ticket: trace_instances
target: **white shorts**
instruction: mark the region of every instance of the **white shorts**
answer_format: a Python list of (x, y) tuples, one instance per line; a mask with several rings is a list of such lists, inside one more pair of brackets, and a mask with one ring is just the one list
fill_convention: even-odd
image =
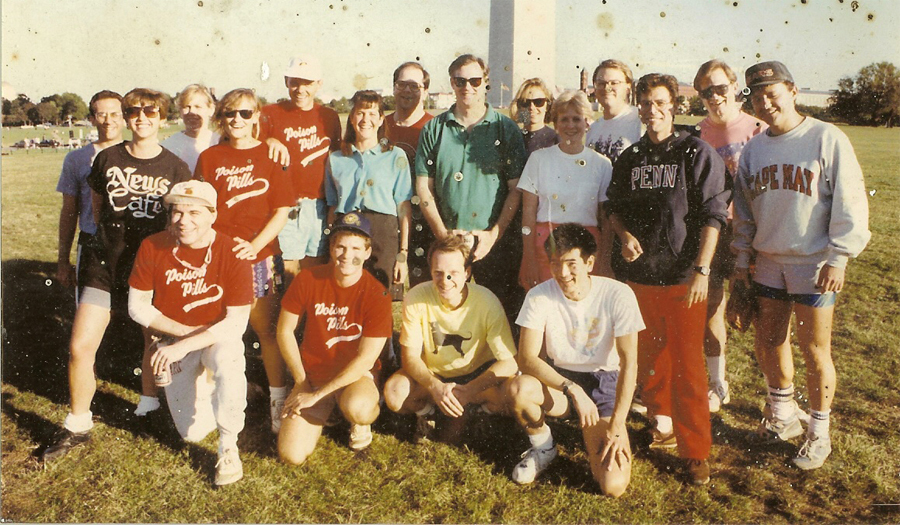
[(753, 280), (767, 287), (786, 290), (790, 294), (821, 294), (821, 290), (816, 287), (820, 270), (825, 265), (825, 261), (817, 263), (801, 264), (784, 264), (776, 262), (758, 253), (755, 262), (755, 272), (753, 276)]

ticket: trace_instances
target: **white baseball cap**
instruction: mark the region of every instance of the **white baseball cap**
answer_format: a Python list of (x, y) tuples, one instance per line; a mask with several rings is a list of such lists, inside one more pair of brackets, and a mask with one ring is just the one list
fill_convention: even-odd
[(309, 56), (297, 56), (292, 58), (284, 74), (285, 77), (298, 78), (313, 81), (320, 81), (322, 78), (322, 71), (319, 61), (315, 57)]
[(204, 206), (215, 209), (217, 201), (217, 193), (213, 186), (209, 183), (196, 180), (184, 181), (173, 186), (169, 192), (164, 198), (164, 202), (168, 205), (181, 204), (188, 204)]

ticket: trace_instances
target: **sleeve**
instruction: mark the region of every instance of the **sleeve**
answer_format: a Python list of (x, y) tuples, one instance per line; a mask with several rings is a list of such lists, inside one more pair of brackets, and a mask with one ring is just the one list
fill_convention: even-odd
[(390, 338), (392, 335), (392, 323), (391, 296), (387, 294), (385, 288), (372, 277), (367, 274), (365, 276), (369, 281), (366, 292), (367, 293), (366, 302), (364, 309), (364, 320), (363, 324), (362, 335), (368, 337), (385, 337)]
[(701, 224), (720, 230), (726, 223), (728, 206), (732, 193), (726, 187), (725, 163), (710, 145), (695, 138), (695, 149), (692, 178), (700, 193), (701, 217)]
[(200, 180), (212, 183), (215, 179), (214, 172), (211, 172), (213, 168), (211, 160), (212, 153), (208, 149), (200, 153), (195, 168), (193, 176), (194, 179)]
[(326, 163), (325, 171), (324, 184), (326, 204), (329, 206), (336, 206), (338, 203), (338, 197), (336, 185), (333, 172), (334, 158), (338, 153), (334, 152), (330, 154)]
[(440, 135), (436, 130), (440, 125), (441, 118), (434, 118), (425, 124), (420, 135), (415, 158), (415, 173), (417, 177), (426, 177), (435, 178), (436, 172), (436, 165), (437, 143)]
[(228, 288), (224, 303), (228, 307), (251, 305), (254, 299), (253, 290), (253, 278), (252, 261), (246, 260), (238, 259), (229, 248), (223, 255), (230, 258), (228, 270), (228, 274), (225, 280), (227, 284)]
[(272, 131), (273, 123), (271, 113), (271, 106), (267, 105), (262, 108), (260, 113), (259, 128), (259, 135), (258, 140), (264, 142), (269, 138), (273, 137), (274, 135)]
[(128, 282), (129, 286), (138, 290), (151, 291), (154, 289), (153, 275), (153, 270), (155, 263), (153, 254), (152, 239), (147, 237), (140, 245)]
[(302, 317), (304, 313), (304, 306), (303, 301), (304, 289), (309, 285), (305, 285), (306, 277), (310, 272), (306, 271), (299, 274), (293, 279), (287, 291), (283, 297), (281, 307), (282, 309), (298, 316)]
[(614, 336), (618, 337), (639, 332), (646, 328), (642, 318), (641, 312), (634, 292), (626, 285), (616, 282), (618, 293), (614, 294), (614, 299), (611, 305), (611, 310), (610, 315), (612, 320)]
[(598, 192), (598, 203), (602, 203), (608, 201), (608, 189), (611, 181), (613, 168), (612, 163), (604, 156), (597, 154), (599, 161), (599, 174), (598, 174), (600, 181)]
[(339, 116), (335, 111), (328, 108), (328, 134), (331, 140), (330, 151), (336, 151), (340, 150), (342, 144), (341, 133), (341, 125)]
[(825, 167), (830, 173), (833, 189), (830, 224), (828, 228), (829, 240), (827, 264), (840, 268), (845, 267), (849, 258), (858, 257), (872, 236), (868, 228), (868, 203), (862, 171), (851, 143), (844, 133), (831, 127), (832, 132), (831, 151), (830, 158), (824, 159), (831, 164)]
[(537, 195), (539, 194), (539, 189), (538, 184), (540, 168), (540, 160), (542, 157), (541, 150), (537, 150), (531, 154), (525, 164), (517, 185), (518, 189)]
[(420, 347), (424, 346), (424, 337), (422, 325), (422, 321), (426, 307), (425, 301), (420, 289), (417, 285), (405, 295), (402, 307), (401, 324), (400, 344), (405, 346), (414, 347)]
[(74, 150), (66, 155), (64, 161), (56, 189), (56, 191), (64, 195), (75, 196), (79, 196), (79, 187), (76, 175), (77, 157), (78, 150)]
[(163, 314), (159, 310), (154, 307), (152, 302), (154, 294), (152, 290), (140, 290), (130, 286), (128, 296), (128, 312), (130, 317), (138, 324), (144, 327), (149, 327), (155, 319)]
[(394, 190), (394, 200), (396, 204), (400, 204), (411, 199), (413, 195), (413, 191), (409, 165), (406, 155), (401, 148), (395, 147), (391, 151), (394, 157), (393, 164), (393, 169), (396, 175)]
[(264, 160), (268, 167), (270, 187), (268, 194), (268, 200), (271, 209), (294, 206), (296, 202), (293, 196), (294, 194), (290, 178), (286, 171), (278, 164), (266, 157)]
[(503, 117), (502, 121), (504, 134), (502, 139), (505, 146), (502, 180), (509, 182), (519, 179), (523, 170), (527, 156), (523, 136), (521, 131), (515, 123), (509, 118)]
[(513, 358), (516, 354), (515, 344), (505, 312), (499, 300), (492, 294), (489, 295), (492, 300), (486, 300), (482, 303), (486, 310), (485, 315), (487, 326), (487, 335), (486, 340), (495, 358), (498, 360)]
[(99, 152), (92, 165), (91, 173), (89, 175), (87, 181), (92, 190), (102, 195), (106, 195), (106, 182), (104, 174), (107, 159), (109, 155), (109, 149)]
[(629, 186), (629, 180), (632, 154), (630, 149), (627, 150), (621, 154), (613, 165), (612, 173), (609, 185), (607, 189), (607, 209), (609, 214), (621, 214), (628, 208), (631, 192)]
[(753, 254), (752, 244), (756, 231), (756, 226), (750, 203), (750, 189), (749, 184), (752, 176), (749, 172), (747, 149), (745, 149), (740, 157), (738, 172), (735, 182), (733, 206), (733, 228), (734, 236), (731, 247), (736, 254), (735, 267), (740, 268), (749, 268)]
[(546, 326), (546, 311), (540, 308), (543, 286), (539, 285), (528, 291), (515, 323), (522, 327), (537, 330), (544, 330)]
[(174, 183), (184, 182), (192, 179), (203, 180), (201, 176), (200, 178), (195, 177), (193, 173), (191, 173), (190, 169), (187, 163), (173, 154), (173, 160), (177, 161), (176, 163)]
[(225, 317), (208, 328), (208, 332), (214, 336), (217, 342), (236, 341), (240, 341), (248, 325), (250, 316), (251, 306), (249, 304), (241, 306), (227, 306)]

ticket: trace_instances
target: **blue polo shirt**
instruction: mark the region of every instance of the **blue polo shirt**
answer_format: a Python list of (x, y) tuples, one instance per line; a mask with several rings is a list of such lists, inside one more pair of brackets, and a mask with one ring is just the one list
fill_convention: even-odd
[(331, 153), (326, 171), (325, 186), (326, 201), (329, 206), (334, 206), (337, 213), (344, 214), (354, 210), (371, 211), (396, 216), (398, 204), (411, 199), (413, 193), (408, 159), (401, 148), (396, 147), (384, 152), (379, 143), (374, 147), (362, 152), (351, 145), (351, 156), (346, 156), (339, 150)]
[(447, 229), (486, 230), (496, 224), (509, 191), (508, 183), (519, 178), (524, 166), (526, 155), (522, 132), (512, 120), (498, 113), (489, 104), (484, 118), (469, 131), (457, 121), (453, 112), (455, 106), (428, 122), (421, 133), (417, 150), (415, 172), (418, 177), (430, 177), (434, 179), (436, 197), (440, 215)]

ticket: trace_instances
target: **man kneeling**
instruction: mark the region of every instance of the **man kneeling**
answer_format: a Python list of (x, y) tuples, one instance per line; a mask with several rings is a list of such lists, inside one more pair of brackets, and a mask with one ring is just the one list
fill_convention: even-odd
[[(577, 224), (565, 224), (554, 229), (544, 246), (550, 259), (553, 278), (530, 290), (516, 321), (522, 328), (517, 360), (522, 373), (509, 384), (509, 395), (513, 412), (519, 424), (525, 428), (532, 446), (513, 471), (513, 480), (522, 484), (531, 483), (558, 454), (545, 416), (566, 417), (576, 410), (593, 475), (604, 494), (617, 497), (624, 493), (630, 481), (632, 455), (625, 424), (636, 382), (637, 334), (644, 326), (635, 296), (628, 286), (608, 278), (589, 275), (595, 262), (596, 241), (589, 231)], [(540, 358), (542, 343), (546, 343), (547, 362)]]
[(402, 369), (391, 376), (385, 386), (385, 403), (394, 412), (418, 415), (415, 441), (425, 440), (434, 427), (435, 406), (452, 420), (448, 430), (451, 435), (461, 432), (465, 423), (468, 405), (482, 406), (487, 412), (501, 412), (505, 407), (502, 384), (516, 373), (515, 346), (504, 311), (497, 297), (485, 287), (467, 282), (471, 272), (470, 248), (461, 237), (451, 235), (434, 242), (430, 248), (429, 259), (432, 281), (419, 284), (409, 291), (404, 300), (400, 343), (402, 350)]
[[(244, 476), (237, 446), (238, 434), (243, 429), (247, 387), (242, 336), (247, 327), (253, 294), (251, 262), (236, 258), (233, 251), (236, 244), (231, 238), (217, 235), (212, 226), (216, 218), (217, 193), (209, 183), (197, 181), (177, 183), (163, 200), (169, 207), (169, 228), (144, 240), (139, 249), (129, 281), (129, 313), (134, 320), (148, 330), (156, 347), (150, 361), (159, 385), (167, 375), (171, 382), (166, 388), (168, 404), (179, 433), (188, 441), (200, 441), (216, 427), (219, 431), (218, 461), (216, 466), (215, 485), (224, 485), (236, 482)], [(206, 370), (211, 372), (213, 384), (208, 383)]]

